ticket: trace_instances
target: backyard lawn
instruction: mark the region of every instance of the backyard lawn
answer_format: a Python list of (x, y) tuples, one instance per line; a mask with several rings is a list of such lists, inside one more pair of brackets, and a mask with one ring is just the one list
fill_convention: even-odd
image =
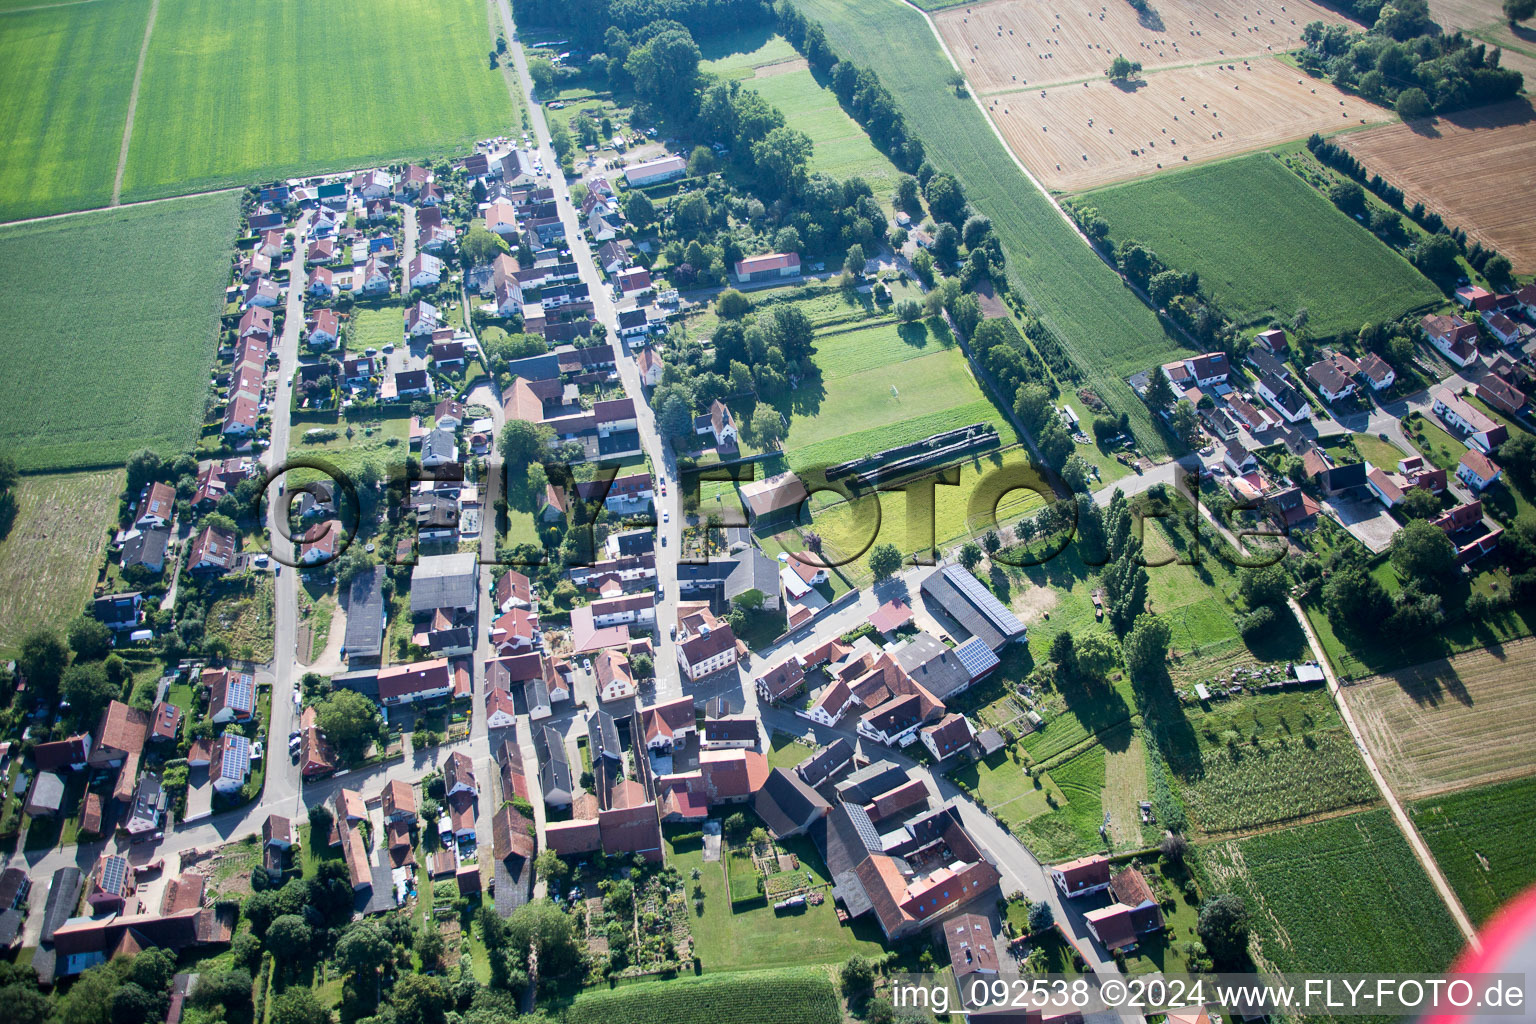
[[(879, 929), (864, 921), (860, 938), (852, 928), (839, 924), (830, 897), (818, 906), (807, 906), (791, 913), (779, 913), (764, 901), (733, 913), (721, 863), (704, 863), (702, 844), (696, 841), (675, 845), (671, 837), (678, 830), (668, 829), (667, 862), (688, 879), (697, 867), (705, 894), (703, 914), (689, 920), (696, 951), (706, 972), (838, 963), (855, 954), (880, 955)], [(823, 884), (829, 883), (813, 845), (802, 837), (800, 844), (792, 840), (786, 845), (799, 855), (802, 869), (811, 872)]]

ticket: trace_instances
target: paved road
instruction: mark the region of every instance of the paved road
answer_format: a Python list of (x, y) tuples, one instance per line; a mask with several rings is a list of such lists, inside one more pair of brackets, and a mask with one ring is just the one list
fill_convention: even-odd
[(589, 285), (596, 319), (605, 326), (616, 348), (618, 369), (627, 395), (633, 399), (643, 449), (659, 479), (667, 484), (667, 495), (657, 495), (656, 506), (664, 521), (658, 524), (657, 581), (662, 596), (657, 603), (656, 657), (657, 697), (682, 692), (671, 630), (677, 619), (676, 553), (680, 546), (682, 522), (675, 458), (657, 430), (653, 412), (647, 402), (632, 351), (617, 335), (617, 308), (597, 266), (566, 183), (558, 172), (559, 163), (552, 148), (543, 109), (534, 99), (534, 90), (522, 44), (516, 37), (508, 0), (498, 1), (516, 72), (525, 94), (530, 119), (544, 166), (551, 170), (551, 182), (573, 260), (577, 263), (583, 281)]
[(1474, 951), (1481, 948), (1476, 929), (1468, 917), (1458, 898), (1380, 769), (1357, 724), (1348, 703), (1343, 697), (1338, 679), (1307, 617), (1293, 597), (1287, 603), (1306, 636), (1316, 661), (1322, 666), (1334, 701), (1371, 775), (1391, 811), (1395, 821), (1458, 926)]

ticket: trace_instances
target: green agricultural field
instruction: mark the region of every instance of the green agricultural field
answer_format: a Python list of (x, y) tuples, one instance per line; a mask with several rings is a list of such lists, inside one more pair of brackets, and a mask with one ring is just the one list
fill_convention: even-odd
[(7, 128), (7, 144), (0, 152), (0, 219), (11, 220), (109, 204), (122, 141), (132, 83), (150, 6), (148, 0), (116, 0), (32, 10), (32, 3), (7, 3), (0, 17), (0, 120)]
[[(515, 129), (519, 118), (501, 70), (490, 70), (486, 57), (492, 41), (487, 5), (479, 0), (386, 0), (366, 5), (334, 0), (289, 4), (268, 0), (237, 6), (212, 0), (162, 0), (144, 69), (124, 185), (124, 199), (137, 199), (272, 179), (289, 175), (454, 154), (475, 140)], [(187, 145), (188, 126), (199, 126), (197, 145)]]
[(971, 98), (958, 96), (945, 79), (954, 71), (919, 11), (898, 0), (795, 0), (797, 7), (822, 25), (833, 48), (844, 58), (875, 71), (926, 148), (929, 161), (960, 180), (973, 207), (991, 218), (1008, 257), (1010, 282), (1036, 315), (1055, 332), (1090, 386), (1116, 410), (1128, 414), (1136, 437), (1150, 456), (1162, 454), (1167, 448), (1144, 405), (1131, 391), (1123, 378), (1167, 360), (1182, 350), (1180, 342), (1088, 247), (1018, 167)]
[(65, 625), (86, 606), (107, 539), (104, 525), (114, 521), (125, 475), (119, 470), (90, 473), (21, 476), (14, 492), (17, 504), (16, 518), (0, 541), (0, 649), (14, 654), (22, 638), (34, 627)]
[(712, 35), (700, 42), (703, 70), (727, 79), (750, 79), (755, 76), (757, 68), (802, 59), (799, 54), (787, 40), (770, 30), (771, 26), (754, 26), (736, 32)]
[(1486, 921), (1500, 905), (1536, 881), (1536, 866), (1530, 858), (1530, 811), (1536, 804), (1536, 776), (1421, 800), (1411, 806), (1416, 825), (1474, 923)]
[(1135, 239), (1153, 250), (1173, 269), (1199, 272), (1202, 286), (1230, 317), (1245, 325), (1290, 319), (1299, 309), (1308, 310), (1310, 330), (1321, 336), (1356, 332), (1362, 323), (1383, 321), (1438, 304), (1444, 296), (1403, 258), (1305, 184), (1270, 154), (1261, 153), (1086, 193), (1081, 200), (1107, 219), (1114, 242)]
[(106, 211), (0, 228), (0, 422), (8, 447), (24, 470), (120, 465), (132, 451), (148, 446), (169, 455), (190, 450), (196, 439), (208, 389), (238, 208), (237, 195), (223, 194)]
[(1444, 968), (1462, 947), (1461, 935), (1386, 809), (1377, 809), (1200, 848), (1197, 867), (1207, 894), (1235, 892), (1248, 902), (1261, 965), (1284, 971), (1319, 970), (1344, 973), (1436, 972)]
[(790, 969), (727, 974), (635, 983), (610, 990), (589, 989), (578, 995), (563, 1018), (573, 1024), (747, 1024), (764, 1020), (765, 1007), (771, 1007), (774, 1024), (839, 1024), (842, 1017), (838, 993), (828, 973), (824, 970)]

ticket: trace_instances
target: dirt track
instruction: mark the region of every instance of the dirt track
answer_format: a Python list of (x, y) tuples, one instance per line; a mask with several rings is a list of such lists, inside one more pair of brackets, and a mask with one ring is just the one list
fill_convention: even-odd
[(991, 3), (948, 9), (933, 16), (942, 36), (976, 90), (983, 94), (996, 90), (1099, 78), (1117, 53), (1150, 69), (1283, 52), (1300, 46), (1302, 28), (1309, 22), (1349, 23), (1337, 13), (1301, 0), (1153, 0), (1154, 14), (1144, 18), (1122, 0), (1109, 0), (1099, 5), (1074, 5), (1051, 0), (997, 0)]
[(1301, 74), (1277, 60), (1266, 58), (1159, 72), (1125, 88), (1103, 80), (988, 96), (983, 99), (1011, 148), (1049, 189), (1075, 191), (1138, 176), (1229, 156), (1322, 132), (1388, 120), (1390, 113)]

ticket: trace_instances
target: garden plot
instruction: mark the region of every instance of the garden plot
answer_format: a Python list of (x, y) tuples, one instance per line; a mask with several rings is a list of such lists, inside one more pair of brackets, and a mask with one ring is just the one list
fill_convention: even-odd
[(1073, 191), (1225, 157), (1309, 136), (1392, 119), (1391, 113), (1319, 80), (1314, 80), (1273, 58), (1170, 70), (1122, 86), (1099, 77), (1091, 82), (1000, 94), (983, 100), (1013, 151), (1049, 189)]

